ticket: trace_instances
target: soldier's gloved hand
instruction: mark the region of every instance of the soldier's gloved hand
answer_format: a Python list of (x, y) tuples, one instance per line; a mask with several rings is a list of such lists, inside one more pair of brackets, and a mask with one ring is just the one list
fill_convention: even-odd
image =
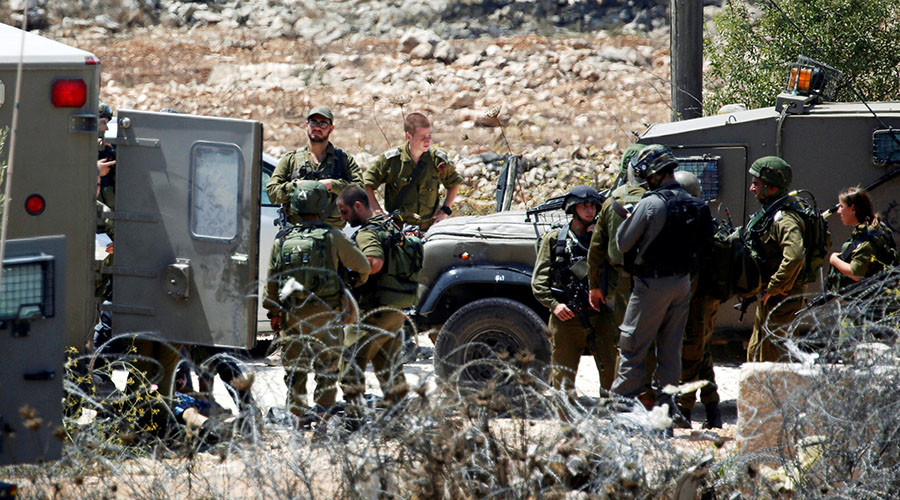
[(281, 330), (282, 324), (282, 320), (280, 316), (276, 315), (270, 318), (270, 325), (275, 332), (280, 332)]
[(567, 305), (561, 303), (554, 308), (553, 313), (556, 317), (563, 321), (567, 321), (575, 317), (575, 315)]
[(600, 304), (606, 304), (606, 300), (603, 294), (601, 288), (589, 289), (589, 303), (592, 308), (598, 311), (600, 310)]

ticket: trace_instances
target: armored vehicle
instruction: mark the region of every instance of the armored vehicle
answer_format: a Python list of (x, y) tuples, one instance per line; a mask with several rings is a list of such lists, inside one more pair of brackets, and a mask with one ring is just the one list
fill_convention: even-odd
[[(0, 334), (5, 335), (7, 355), (0, 370), (0, 464), (52, 460), (61, 454), (61, 441), (51, 435), (61, 422), (64, 346), (86, 349), (96, 313), (94, 277), (94, 234), (98, 223), (95, 199), (97, 189), (99, 60), (89, 53), (0, 24), (0, 129), (15, 130), (0, 160), (11, 165), (7, 172), (9, 240), (3, 242), (0, 300)], [(116, 209), (103, 215), (115, 225), (114, 261), (102, 271), (113, 276), (112, 301), (103, 307), (112, 313), (113, 334), (134, 333), (170, 342), (249, 348), (256, 339), (262, 144), (262, 124), (254, 121), (119, 109), (115, 135), (106, 139), (116, 145)], [(36, 431), (27, 430), (18, 410), (27, 407), (44, 422)]]
[[(0, 279), (0, 335), (3, 339), (4, 358), (0, 368), (0, 464), (18, 463), (59, 457), (62, 443), (51, 434), (61, 418), (64, 344), (74, 345), (85, 336), (93, 320), (93, 295), (85, 293), (92, 283), (97, 149), (97, 118), (100, 63), (94, 55), (0, 23), (0, 136), (5, 136), (0, 162), (7, 165), (1, 196), (8, 196), (5, 217), (6, 239), (0, 249), (3, 270)], [(18, 410), (27, 407), (46, 423), (33, 431), (26, 429)]]
[[(779, 94), (773, 107), (739, 111), (677, 122), (652, 125), (639, 136), (638, 143), (667, 145), (681, 161), (679, 169), (694, 172), (702, 182), (702, 198), (709, 202), (714, 216), (742, 226), (760, 206), (749, 190), (749, 166), (756, 158), (769, 155), (781, 155), (793, 168), (792, 189), (806, 188), (818, 202), (819, 211), (832, 207), (841, 189), (854, 185), (869, 187), (876, 206), (896, 234), (900, 235), (900, 150), (897, 129), (900, 125), (900, 102), (854, 103), (826, 102), (828, 86), (836, 75), (834, 70), (803, 57), (793, 67), (785, 91)], [(544, 209), (553, 203), (548, 202), (539, 210), (502, 212), (485, 216), (448, 218), (429, 230), (425, 244), (425, 260), (417, 310), (419, 326), (442, 329), (437, 342), (436, 365), (441, 375), (481, 357), (491, 358), (497, 352), (530, 349), (542, 357), (546, 334), (544, 327), (548, 312), (534, 300), (529, 284), (536, 253), (536, 238), (553, 224)], [(748, 330), (752, 327), (753, 310), (742, 317), (733, 307), (722, 307), (716, 325), (721, 330)], [(850, 232), (835, 217), (829, 222), (834, 250), (846, 239)], [(509, 193), (503, 185), (511, 177), (501, 174), (501, 192)], [(819, 283), (809, 285), (809, 292), (821, 291)], [(487, 376), (473, 369), (470, 379)]]

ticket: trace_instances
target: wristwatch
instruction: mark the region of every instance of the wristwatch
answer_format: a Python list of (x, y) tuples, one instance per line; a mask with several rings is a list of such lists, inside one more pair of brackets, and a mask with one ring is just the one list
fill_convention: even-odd
[(451, 208), (446, 205), (442, 205), (440, 208), (441, 211), (447, 215), (452, 215), (452, 211)]

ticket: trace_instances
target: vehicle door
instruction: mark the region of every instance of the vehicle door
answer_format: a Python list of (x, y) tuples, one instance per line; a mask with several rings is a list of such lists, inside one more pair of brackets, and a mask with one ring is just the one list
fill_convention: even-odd
[(109, 269), (113, 277), (112, 325), (114, 333), (136, 332), (157, 335), (167, 341), (221, 346), (252, 347), (256, 333), (260, 176), (262, 125), (254, 121), (122, 110), (118, 115), (114, 252), (114, 263)]

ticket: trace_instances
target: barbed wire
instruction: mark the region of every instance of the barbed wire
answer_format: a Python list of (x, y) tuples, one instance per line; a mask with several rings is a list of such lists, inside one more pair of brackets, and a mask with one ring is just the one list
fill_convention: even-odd
[[(140, 353), (134, 341), (147, 340), (133, 334), (116, 336), (92, 354), (68, 353), (64, 421), (57, 438), (64, 439), (62, 460), (0, 468), (7, 481), (17, 482), (22, 498), (248, 498), (732, 498), (887, 498), (900, 489), (900, 367), (897, 344), (900, 272), (891, 268), (877, 278), (802, 312), (781, 337), (774, 338), (795, 362), (758, 366), (743, 375), (736, 447), (723, 447), (728, 435), (694, 433), (667, 439), (668, 415), (610, 397), (577, 397), (549, 386), (546, 368), (525, 352), (464, 362), (445, 380), (439, 380), (419, 359), (407, 359), (405, 373), (407, 394), (399, 399), (380, 395), (369, 372), (368, 387), (343, 386), (343, 404), (304, 423), (285, 409), (287, 391), (280, 366), (222, 351), (200, 360), (180, 359), (196, 380), (213, 378), (223, 363), (234, 364), (241, 374), (211, 393), (197, 392), (176, 376), (173, 399), (160, 390), (165, 363)], [(212, 425), (186, 426), (178, 398), (182, 394), (214, 404), (207, 412)], [(477, 385), (467, 384), (467, 370), (489, 375)], [(23, 411), (21, 417), (40, 427), (40, 416)], [(281, 337), (272, 347), (285, 349), (287, 340)], [(336, 348), (346, 361), (355, 353)], [(318, 332), (292, 341), (311, 341)]]

